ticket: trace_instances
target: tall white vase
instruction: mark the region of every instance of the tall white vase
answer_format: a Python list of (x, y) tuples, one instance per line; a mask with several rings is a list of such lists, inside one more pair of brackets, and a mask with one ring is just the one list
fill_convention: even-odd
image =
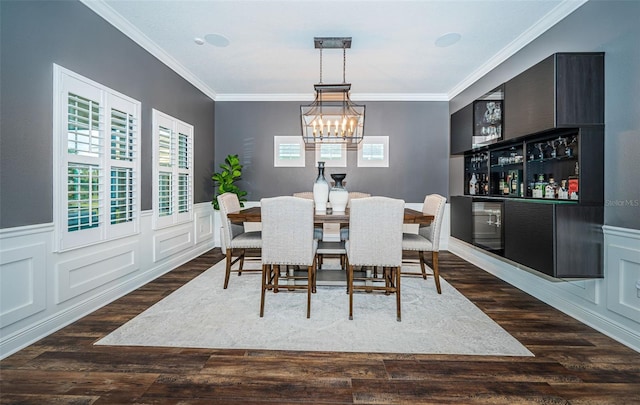
[(327, 203), (329, 198), (329, 184), (324, 176), (324, 166), (325, 162), (318, 162), (318, 175), (314, 183), (313, 188), (313, 193), (315, 206), (315, 210), (319, 212), (325, 212), (327, 207)]

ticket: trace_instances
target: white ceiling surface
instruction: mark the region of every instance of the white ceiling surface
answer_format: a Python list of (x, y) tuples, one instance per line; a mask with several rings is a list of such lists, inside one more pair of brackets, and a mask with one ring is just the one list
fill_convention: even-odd
[[(588, 0), (434, 0), (412, 1), (393, 0), (379, 1), (255, 0), (83, 0), (81, 1), (215, 100), (312, 100), (314, 84), (320, 81), (320, 51), (314, 48), (313, 37), (353, 37), (352, 46), (346, 54), (346, 83), (352, 83), (352, 98), (358, 100), (448, 100), (579, 7)], [(323, 83), (341, 83), (343, 55), (341, 49), (324, 49), (323, 54)], [(206, 42), (202, 45), (195, 44), (194, 37), (204, 38), (207, 34), (220, 34), (229, 39), (229, 46), (217, 47)], [(460, 33), (461, 40), (450, 47), (437, 47), (435, 41), (446, 33)]]

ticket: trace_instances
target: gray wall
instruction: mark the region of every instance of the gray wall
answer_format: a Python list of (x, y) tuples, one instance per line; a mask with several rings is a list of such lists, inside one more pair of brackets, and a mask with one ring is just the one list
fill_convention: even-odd
[[(450, 112), (455, 112), (489, 90), (506, 81), (553, 53), (568, 51), (605, 51), (605, 224), (640, 230), (640, 23), (640, 1), (589, 1), (565, 19), (450, 101)], [(450, 194), (456, 195), (462, 194), (463, 186), (462, 166), (463, 162), (459, 156), (451, 159)]]
[[(358, 168), (356, 151), (348, 151), (347, 168), (326, 168), (325, 175), (329, 181), (331, 173), (346, 173), (346, 188), (351, 191), (358, 191), (404, 199), (408, 202), (422, 202), (426, 194), (438, 193), (448, 197), (448, 102), (362, 102), (366, 107), (365, 136), (389, 136), (390, 164), (388, 168)], [(249, 193), (248, 200), (256, 201), (263, 197), (286, 195), (299, 191), (310, 191), (317, 174), (314, 151), (307, 151), (305, 168), (274, 168), (273, 163), (273, 137), (279, 135), (300, 135), (300, 102), (219, 102), (215, 104), (216, 119), (215, 126), (215, 152), (216, 169), (228, 154), (238, 154), (244, 166), (243, 179), (238, 184)]]
[(53, 62), (142, 102), (141, 140), (142, 166), (142, 210), (152, 209), (152, 154), (151, 109), (155, 108), (195, 126), (195, 160), (194, 199), (195, 203), (212, 200), (211, 178), (213, 167), (214, 102), (78, 1), (11, 1), (1, 0), (0, 11), (0, 86), (2, 93), (0, 114), (0, 228), (5, 228), (51, 222), (53, 218), (52, 207), (52, 138)]

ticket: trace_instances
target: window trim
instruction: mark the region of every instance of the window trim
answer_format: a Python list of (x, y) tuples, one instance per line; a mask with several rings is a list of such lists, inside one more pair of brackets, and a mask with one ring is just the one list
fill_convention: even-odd
[[(194, 138), (194, 127), (191, 125), (158, 110), (152, 108), (153, 162), (153, 229), (159, 229), (193, 221), (193, 194), (194, 160), (193, 150)], [(160, 186), (159, 177), (161, 173), (171, 173), (171, 184), (170, 203), (171, 213), (167, 215), (160, 215)], [(171, 130), (171, 149), (170, 153), (171, 165), (170, 171), (160, 164), (160, 136), (159, 129), (160, 125)], [(180, 134), (187, 135), (187, 168), (181, 168), (179, 164), (179, 156), (178, 145)], [(180, 201), (180, 175), (188, 175), (187, 190), (186, 211), (179, 211)]]
[[(365, 136), (358, 146), (357, 167), (389, 167), (389, 136)], [(370, 160), (364, 158), (364, 150), (366, 145), (373, 145), (383, 145), (383, 158), (379, 160)]]
[[(346, 143), (315, 143), (315, 154), (316, 168), (318, 161), (325, 161), (325, 167), (347, 167), (347, 147)], [(335, 159), (328, 159), (322, 156), (322, 148), (339, 148), (340, 152), (339, 158)]]
[[(140, 152), (140, 119), (141, 103), (136, 100), (56, 64), (53, 64), (53, 126), (52, 130), (53, 144), (53, 192), (54, 250), (60, 252), (97, 244), (139, 233), (140, 225), (140, 175), (141, 171)], [(98, 167), (101, 186), (99, 199), (100, 203), (99, 222), (97, 227), (69, 231), (68, 169), (70, 164), (91, 165)], [(68, 101), (70, 92), (85, 98), (90, 97), (99, 102), (101, 115), (99, 131), (101, 135), (100, 155), (96, 157), (84, 156), (68, 153)], [(111, 223), (111, 168), (124, 168), (131, 169), (132, 181), (127, 188), (131, 193), (131, 220), (118, 223)], [(131, 154), (131, 161), (125, 162), (111, 158), (111, 109), (123, 111), (135, 119), (135, 123), (131, 128), (133, 146)]]
[[(305, 145), (301, 136), (274, 136), (274, 167), (305, 167)], [(281, 144), (299, 145), (300, 151), (300, 156), (295, 159), (282, 159), (279, 154), (279, 148)]]

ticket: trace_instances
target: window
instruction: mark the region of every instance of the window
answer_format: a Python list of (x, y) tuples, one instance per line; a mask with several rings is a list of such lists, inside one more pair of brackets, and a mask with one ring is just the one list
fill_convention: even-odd
[(176, 119), (157, 110), (153, 110), (153, 119), (154, 165), (154, 222), (156, 228), (168, 226), (192, 220), (193, 216), (192, 204), (193, 176), (193, 126)]
[(316, 143), (315, 148), (315, 158), (316, 162), (321, 161), (325, 161), (325, 167), (347, 167), (347, 162), (346, 143)]
[(274, 167), (305, 167), (305, 149), (303, 140), (301, 136), (274, 136)]
[(389, 167), (389, 136), (368, 136), (363, 138), (363, 139), (358, 146), (358, 167)]
[(56, 229), (56, 249), (62, 251), (137, 233), (139, 225), (139, 181), (140, 164), (138, 144), (139, 132), (138, 124), (140, 108), (139, 102), (54, 64), (54, 127), (53, 131), (54, 157), (54, 221)]

